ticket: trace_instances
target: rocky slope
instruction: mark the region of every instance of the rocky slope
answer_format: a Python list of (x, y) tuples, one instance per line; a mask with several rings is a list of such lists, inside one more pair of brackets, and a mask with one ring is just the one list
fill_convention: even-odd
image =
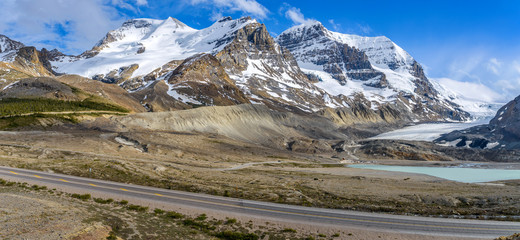
[[(315, 84), (331, 95), (336, 96), (359, 97), (360, 93), (376, 110), (386, 103), (399, 104), (398, 111), (417, 120), (467, 120), (470, 116), (456, 104), (441, 97), (430, 81), (426, 77), (421, 66), (405, 51), (386, 37), (364, 37), (333, 32), (328, 30), (319, 22), (314, 22), (293, 27), (285, 31), (276, 38), (277, 42), (292, 52), (304, 72), (320, 80)], [(410, 112), (414, 115), (406, 114)]]
[(24, 45), (24, 44), (20, 42), (16, 41), (13, 40), (4, 35), (0, 34), (0, 53), (5, 54), (12, 52), (10, 51), (15, 51), (25, 46)]
[(439, 144), (451, 146), (487, 149), (520, 149), (520, 96), (499, 109), (497, 114), (488, 124), (474, 127), (469, 129), (454, 132), (444, 135), (435, 141)]
[(233, 106), (217, 106), (170, 112), (143, 113), (119, 117), (113, 117), (110, 122), (98, 121), (85, 126), (111, 131), (124, 132), (158, 131), (173, 132), (192, 132), (225, 136), (236, 140), (279, 149), (286, 149), (294, 151), (313, 153), (334, 152), (333, 146), (344, 144), (348, 137), (338, 131), (339, 126), (326, 118), (315, 116), (303, 116), (287, 112), (281, 112), (270, 109), (263, 105), (242, 104)]
[(39, 51), (34, 47), (29, 47), (19, 42), (10, 39), (4, 35), (0, 35), (0, 88), (3, 89), (8, 85), (20, 79), (31, 77), (50, 76), (54, 76), (55, 74), (50, 63), (50, 60), (59, 55), (64, 55), (56, 50), (49, 51), (45, 49)]
[(146, 111), (139, 101), (132, 97), (129, 93), (117, 86), (108, 84), (74, 75), (64, 75), (56, 78), (52, 77), (40, 77), (26, 78), (18, 80), (7, 86), (0, 91), (0, 100), (9, 98), (28, 99), (37, 99), (44, 98), (67, 101), (80, 101), (87, 100), (111, 104), (115, 104), (123, 107), (131, 112), (142, 112)]

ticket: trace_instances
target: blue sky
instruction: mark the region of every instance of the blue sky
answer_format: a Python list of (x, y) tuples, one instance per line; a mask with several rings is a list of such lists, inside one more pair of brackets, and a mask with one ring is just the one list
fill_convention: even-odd
[[(162, 19), (172, 16), (195, 28), (203, 28), (208, 26), (221, 16), (250, 16), (265, 24), (270, 32), (275, 35), (294, 25), (310, 19), (318, 20), (332, 31), (369, 36), (387, 36), (407, 51), (422, 64), (430, 78), (434, 78), (448, 85), (466, 81), (466, 88), (473, 88), (473, 94), (485, 93), (497, 101), (504, 101), (520, 94), (520, 2), (516, 1), (406, 1), (370, 1), (358, 0), (354, 1), (336, 0), (325, 1), (224, 0), (180, 0), (174, 1), (130, 0), (0, 0), (0, 33), (37, 47), (56, 48), (66, 53), (77, 54), (90, 48), (110, 30), (118, 27), (126, 19), (143, 17)], [(486, 86), (496, 92), (489, 91)]]

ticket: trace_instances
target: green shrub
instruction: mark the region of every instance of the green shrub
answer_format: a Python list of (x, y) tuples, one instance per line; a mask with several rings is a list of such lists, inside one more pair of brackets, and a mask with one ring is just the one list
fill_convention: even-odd
[(164, 210), (157, 208), (155, 208), (154, 211), (155, 214), (163, 214), (166, 212)]
[(286, 228), (282, 230), (282, 232), (289, 233), (294, 233), (298, 232), (294, 229), (290, 228)]
[(169, 218), (175, 219), (179, 219), (184, 218), (184, 215), (173, 211), (168, 211), (165, 216)]
[(218, 238), (228, 240), (258, 240), (259, 238), (259, 236), (253, 233), (245, 233), (229, 231), (222, 231), (224, 232), (220, 232), (215, 235)]
[(207, 215), (206, 214), (203, 214), (199, 215), (196, 219), (196, 220), (201, 221), (203, 221), (207, 219)]
[(89, 194), (72, 194), (71, 197), (74, 198), (79, 199), (85, 201), (89, 200), (91, 197), (91, 195)]
[(131, 210), (141, 212), (146, 212), (148, 209), (148, 207), (146, 207), (138, 205), (130, 205), (126, 208), (129, 210)]
[(236, 222), (238, 221), (234, 218), (230, 218), (232, 219), (227, 219), (225, 224), (229, 224), (227, 225), (232, 224), (238, 223)]
[(195, 228), (201, 230), (215, 230), (216, 228), (215, 226), (211, 226), (204, 222), (200, 222), (193, 219), (187, 219), (183, 221), (183, 223), (185, 226), (189, 226), (193, 228)]
[(128, 201), (126, 200), (122, 200), (118, 203), (121, 205), (127, 205), (128, 203)]
[(41, 190), (45, 190), (48, 188), (45, 186), (32, 185), (31, 188), (34, 190), (38, 190), (36, 191)]
[(96, 198), (92, 199), (97, 203), (104, 204), (109, 204), (113, 202), (114, 200), (110, 198), (108, 199)]

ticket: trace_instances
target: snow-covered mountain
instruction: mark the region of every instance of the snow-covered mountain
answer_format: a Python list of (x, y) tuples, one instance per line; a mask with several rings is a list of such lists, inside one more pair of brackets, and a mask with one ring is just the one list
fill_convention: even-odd
[[(446, 101), (450, 101), (460, 106), (465, 111), (471, 114), (474, 119), (487, 120), (491, 119), (497, 112), (499, 108), (503, 106), (503, 103), (500, 103), (491, 97), (483, 97), (482, 94), (467, 93), (462, 90), (457, 88), (453, 86), (449, 87), (439, 82), (439, 79), (431, 79), (432, 84), (439, 94), (439, 98), (443, 99)], [(464, 87), (472, 88), (472, 86), (466, 86), (462, 85), (457, 87), (459, 88)]]
[(88, 77), (94, 77), (100, 74), (106, 75), (116, 69), (138, 63), (139, 67), (129, 77), (143, 76), (173, 60), (183, 60), (196, 54), (208, 52), (217, 52), (223, 48), (229, 40), (226, 35), (244, 27), (246, 25), (257, 21), (249, 19), (241, 21), (219, 21), (204, 30), (196, 30), (171, 17), (165, 20), (145, 19), (136, 19), (127, 21), (119, 28), (110, 32), (91, 50), (77, 57), (65, 56), (54, 61), (53, 65), (57, 71), (72, 74), (76, 74)]
[(223, 18), (206, 28), (197, 30), (171, 17), (165, 20), (137, 19), (126, 21), (121, 27), (110, 32), (91, 49), (78, 56), (68, 56), (56, 53), (47, 55), (53, 70), (60, 73), (76, 74), (105, 82), (118, 84), (136, 96), (151, 110), (169, 110), (187, 108), (196, 105), (221, 105), (251, 102), (265, 104), (276, 109), (311, 113), (334, 109), (338, 111), (326, 113), (341, 122), (352, 122), (344, 118), (363, 119), (370, 122), (379, 121), (392, 121), (403, 119), (407, 121), (468, 120), (469, 116), (453, 99), (440, 94), (436, 86), (427, 79), (421, 67), (409, 54), (386, 37), (363, 37), (338, 33), (327, 30), (318, 22), (292, 27), (273, 39), (264, 25), (248, 17), (233, 20), (228, 17)]
[(0, 61), (11, 61), (15, 54), (17, 50), (24, 47), (24, 44), (17, 41), (15, 41), (5, 36), (0, 34)]
[[(210, 54), (219, 59), (221, 66), (204, 66), (217, 69), (221, 67), (236, 86), (248, 96), (252, 102), (259, 102), (283, 108), (293, 107), (300, 110), (309, 112), (316, 111), (325, 106), (323, 91), (312, 84), (306, 75), (302, 73), (290, 53), (279, 46), (269, 34), (264, 25), (248, 17), (234, 20), (226, 16), (206, 29), (196, 30), (173, 18), (164, 20), (138, 19), (127, 21), (119, 28), (110, 32), (92, 49), (78, 56), (58, 56), (52, 63), (54, 70), (62, 73), (75, 74), (121, 85), (131, 91), (143, 90), (144, 87), (155, 87), (155, 81), (163, 79), (169, 87), (168, 93), (173, 97), (186, 103), (212, 105), (213, 101), (203, 102), (197, 100), (186, 91), (186, 83), (179, 81), (171, 81), (175, 74), (181, 74), (173, 71), (187, 58), (200, 54)], [(195, 62), (201, 58), (190, 58), (191, 62), (182, 63), (184, 67)], [(184, 95), (177, 90), (183, 88)], [(192, 68), (182, 68), (192, 70)]]
[(334, 96), (343, 95), (351, 97), (361, 94), (377, 107), (382, 103), (396, 103), (403, 104), (422, 119), (431, 119), (448, 120), (452, 119), (467, 120), (468, 116), (459, 105), (441, 96), (433, 84), (427, 79), (421, 66), (412, 56), (386, 37), (365, 37), (334, 32), (327, 29), (318, 21), (308, 23), (292, 27), (279, 35), (276, 39), (278, 43), (291, 51), (297, 60), (299, 65), (304, 72), (319, 79), (317, 86)]

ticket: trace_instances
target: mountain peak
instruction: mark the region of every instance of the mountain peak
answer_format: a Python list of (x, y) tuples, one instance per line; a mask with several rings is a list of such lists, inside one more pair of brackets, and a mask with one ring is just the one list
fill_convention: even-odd
[(177, 19), (172, 17), (170, 17), (166, 19), (165, 22), (172, 23), (173, 23), (180, 28), (189, 28), (189, 26)]
[(224, 22), (233, 20), (232, 17), (228, 16), (224, 16), (226, 17), (223, 17), (216, 22)]
[(8, 52), (13, 50), (17, 50), (25, 46), (23, 43), (16, 41), (15, 41), (4, 35), (0, 34), (0, 53)]
[(284, 33), (296, 32), (300, 32), (306, 29), (327, 30), (326, 29), (322, 23), (316, 20), (310, 20), (298, 25), (296, 25), (284, 31)]

